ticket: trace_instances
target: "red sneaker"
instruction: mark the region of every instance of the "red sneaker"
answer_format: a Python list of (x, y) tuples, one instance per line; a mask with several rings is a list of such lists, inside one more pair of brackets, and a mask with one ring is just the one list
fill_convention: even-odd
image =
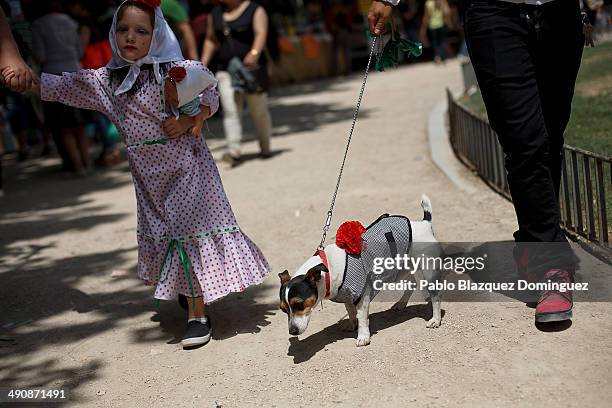
[[(554, 322), (568, 320), (572, 318), (572, 312), (573, 304), (572, 291), (561, 292), (556, 290), (546, 290), (542, 291), (536, 307), (535, 319), (537, 323), (550, 322)], [(572, 279), (570, 275), (567, 271), (557, 269), (553, 269), (545, 273), (544, 281), (548, 281), (562, 283), (571, 283)]]

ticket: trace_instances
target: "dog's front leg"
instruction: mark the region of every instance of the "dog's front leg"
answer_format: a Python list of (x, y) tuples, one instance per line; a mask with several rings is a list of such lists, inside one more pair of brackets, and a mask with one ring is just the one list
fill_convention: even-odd
[(357, 313), (356, 313), (358, 324), (358, 334), (356, 343), (357, 347), (368, 345), (370, 342), (369, 319), (369, 315), (370, 295), (365, 293), (357, 306)]
[(357, 310), (354, 304), (348, 301), (345, 305), (348, 315), (348, 320), (342, 321), (341, 326), (341, 331), (354, 331), (358, 327), (357, 314)]

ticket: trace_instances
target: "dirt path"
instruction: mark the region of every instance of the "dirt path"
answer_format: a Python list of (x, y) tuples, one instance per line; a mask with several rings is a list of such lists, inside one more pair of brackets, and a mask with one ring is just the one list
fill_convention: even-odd
[[(484, 303), (442, 303), (445, 313), (442, 326), (434, 331), (424, 327), (429, 308), (415, 303), (402, 313), (387, 311), (389, 304), (374, 303), (371, 311), (372, 345), (356, 349), (353, 334), (340, 331), (335, 323), (344, 317), (344, 306), (326, 303), (323, 311), (316, 311), (307, 332), (298, 339), (288, 336), (285, 315), (278, 310), (278, 271), (297, 268), (316, 247), (332, 191), (361, 78), (296, 86), (277, 91), (271, 102), (275, 126), (273, 146), (279, 153), (269, 161), (250, 160), (236, 169), (221, 171), (225, 187), (242, 228), (258, 243), (275, 270), (262, 285), (224, 299), (210, 308), (214, 326), (213, 341), (199, 350), (183, 351), (179, 343), (184, 323), (180, 309), (171, 302), (155, 310), (149, 289), (142, 286), (136, 275), (135, 198), (126, 166), (81, 180), (66, 180), (46, 170), (51, 161), (32, 161), (9, 175), (0, 220), (0, 385), (66, 387), (72, 395), (71, 406), (111, 407), (320, 406), (475, 406), (600, 407), (612, 404), (612, 328), (610, 303), (576, 304), (574, 324), (563, 332), (541, 332), (533, 326), (533, 310), (518, 302)], [(425, 191), (433, 201), (436, 236), (443, 241), (508, 240), (515, 227), (512, 205), (481, 184), (476, 193), (467, 195), (452, 184), (430, 160), (426, 132), (428, 113), (444, 95), (444, 87), (460, 88), (460, 67), (453, 62), (441, 68), (423, 64), (371, 75), (334, 216), (332, 231), (345, 219), (358, 219), (366, 223), (387, 211), (420, 218), (419, 197)], [(223, 141), (211, 138), (210, 147), (218, 156)], [(128, 269), (129, 277), (110, 277), (113, 270)], [(249, 141), (244, 151), (256, 154), (256, 145)]]

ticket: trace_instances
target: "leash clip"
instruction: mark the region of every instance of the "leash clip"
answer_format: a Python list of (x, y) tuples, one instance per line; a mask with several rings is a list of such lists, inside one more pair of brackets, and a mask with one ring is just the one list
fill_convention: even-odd
[(327, 217), (323, 229), (323, 233), (321, 241), (317, 248), (317, 250), (323, 250), (324, 248), (324, 244), (328, 230), (329, 230), (331, 224), (332, 214), (333, 214), (331, 210), (330, 209), (327, 213)]

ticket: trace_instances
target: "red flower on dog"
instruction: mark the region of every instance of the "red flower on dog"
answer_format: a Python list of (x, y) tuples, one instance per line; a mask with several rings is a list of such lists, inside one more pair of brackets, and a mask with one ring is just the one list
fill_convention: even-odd
[(144, 4), (152, 8), (160, 7), (161, 1), (162, 0), (136, 0), (136, 1)]
[(346, 221), (338, 229), (336, 236), (336, 245), (351, 255), (359, 255), (362, 250), (362, 235), (366, 230), (364, 226), (358, 221)]
[(176, 66), (178, 67), (173, 67), (169, 70), (168, 75), (174, 82), (181, 82), (185, 77), (187, 73), (185, 68), (184, 67), (180, 67)]

